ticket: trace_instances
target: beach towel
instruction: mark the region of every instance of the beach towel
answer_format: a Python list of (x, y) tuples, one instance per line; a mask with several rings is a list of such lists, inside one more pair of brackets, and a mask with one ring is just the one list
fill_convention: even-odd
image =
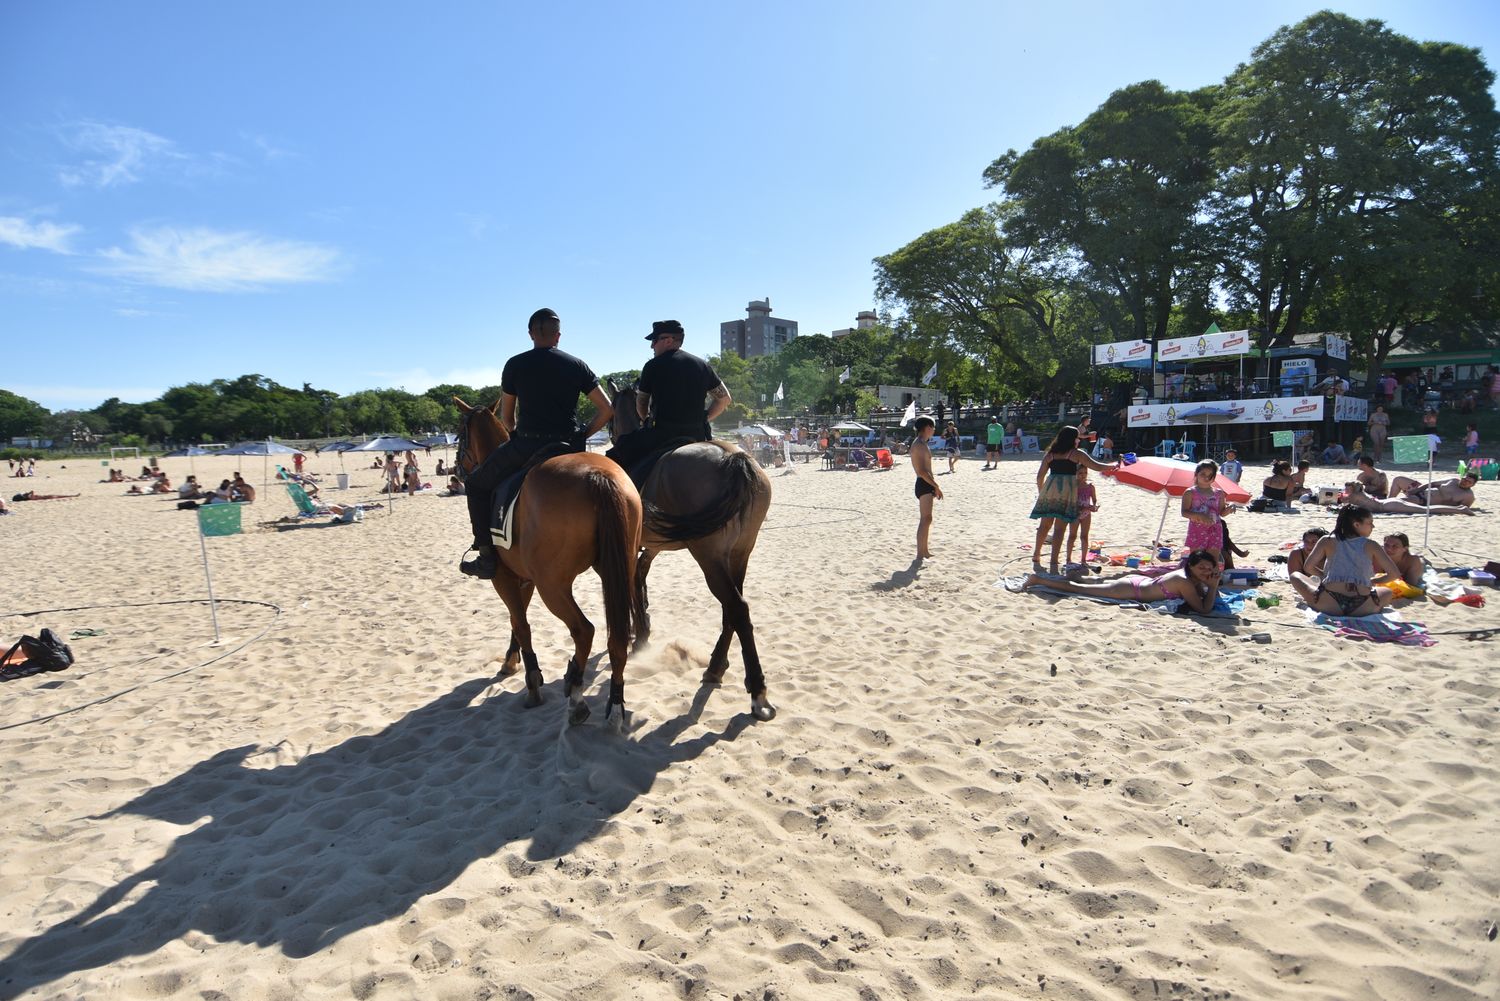
[(1332, 631), (1336, 636), (1356, 640), (1365, 640), (1373, 642), (1393, 642), (1405, 645), (1428, 647), (1436, 645), (1437, 641), (1429, 635), (1424, 624), (1404, 621), (1398, 613), (1388, 610), (1376, 615), (1356, 617), (1337, 616), (1307, 608), (1303, 611), (1313, 625)]

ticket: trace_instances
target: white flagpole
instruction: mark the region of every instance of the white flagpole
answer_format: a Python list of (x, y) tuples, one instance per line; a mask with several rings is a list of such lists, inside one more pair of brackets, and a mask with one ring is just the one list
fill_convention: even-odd
[(220, 643), (220, 632), (216, 614), (216, 602), (213, 594), (211, 577), (202, 527), (198, 525), (198, 532), (207, 587), (215, 636), (215, 644)]

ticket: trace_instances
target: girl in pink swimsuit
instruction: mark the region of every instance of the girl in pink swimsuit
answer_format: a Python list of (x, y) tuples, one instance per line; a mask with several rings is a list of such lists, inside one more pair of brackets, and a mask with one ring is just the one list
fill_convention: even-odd
[(1205, 460), (1196, 465), (1194, 486), (1183, 494), (1181, 510), (1182, 516), (1190, 522), (1183, 545), (1190, 550), (1205, 550), (1212, 554), (1217, 562), (1222, 563), (1223, 529), (1220, 521), (1229, 508), (1225, 492), (1214, 486), (1219, 466), (1212, 460)]

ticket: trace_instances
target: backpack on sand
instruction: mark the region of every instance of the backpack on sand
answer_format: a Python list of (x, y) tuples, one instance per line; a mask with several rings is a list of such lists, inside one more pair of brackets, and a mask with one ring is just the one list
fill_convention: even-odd
[(74, 657), (69, 646), (61, 641), (51, 629), (43, 628), (39, 637), (24, 635), (0, 658), (0, 665), (8, 661), (18, 648), (23, 651), (26, 657), (25, 664), (43, 671), (60, 671), (74, 664)]

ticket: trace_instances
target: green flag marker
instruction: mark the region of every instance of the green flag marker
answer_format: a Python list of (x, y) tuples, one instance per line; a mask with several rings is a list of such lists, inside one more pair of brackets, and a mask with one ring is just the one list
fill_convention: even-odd
[(1390, 442), (1393, 448), (1393, 461), (1400, 463), (1425, 463), (1429, 457), (1429, 444), (1427, 436), (1423, 435), (1391, 437)]
[(1289, 430), (1283, 431), (1272, 431), (1272, 438), (1273, 447), (1280, 448), (1288, 448), (1294, 446), (1294, 432)]
[(203, 536), (223, 536), (241, 533), (241, 505), (234, 503), (203, 505), (197, 510), (200, 531)]

